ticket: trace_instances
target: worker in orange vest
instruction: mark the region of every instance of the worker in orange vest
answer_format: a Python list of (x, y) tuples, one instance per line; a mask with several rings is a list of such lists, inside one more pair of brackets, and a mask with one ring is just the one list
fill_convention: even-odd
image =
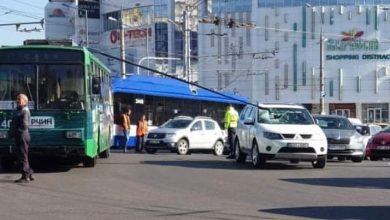
[(148, 127), (147, 123), (146, 116), (143, 114), (137, 124), (136, 135), (136, 152), (138, 152), (142, 153), (144, 145), (144, 137), (145, 135), (148, 131)]

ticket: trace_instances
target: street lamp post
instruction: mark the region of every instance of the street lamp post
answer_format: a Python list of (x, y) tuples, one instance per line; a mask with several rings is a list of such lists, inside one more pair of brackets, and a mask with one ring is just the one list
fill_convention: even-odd
[(325, 100), (324, 102), (325, 94), (325, 85), (324, 68), (324, 52), (323, 48), (325, 40), (323, 37), (323, 31), (321, 26), (320, 41), (320, 114), (323, 115), (325, 114)]
[(85, 37), (87, 47), (89, 47), (89, 35), (88, 18), (88, 10), (84, 9), (81, 9), (77, 7), (77, 8), (67, 4), (63, 3), (62, 5), (66, 7), (71, 8), (78, 10), (78, 14), (81, 15), (80, 11), (83, 11), (84, 13), (85, 18), (85, 22), (86, 38)]
[[(325, 95), (326, 97), (325, 88), (325, 81), (324, 62), (324, 44), (327, 40), (323, 35), (323, 28), (321, 23), (320, 40), (320, 86), (319, 91), (320, 89), (320, 114), (323, 115), (325, 114)], [(313, 10), (314, 13), (315, 11), (314, 7), (308, 3), (305, 3), (306, 7), (314, 9)]]
[[(125, 38), (124, 29), (125, 26), (129, 28), (131, 28), (122, 22), (122, 18), (120, 21), (119, 20), (113, 17), (108, 17), (109, 20), (117, 22), (120, 24), (120, 41), (121, 47), (120, 45), (122, 64), (121, 68), (122, 72), (122, 77), (125, 77), (126, 75), (126, 65), (124, 61), (126, 57), (125, 56), (125, 43), (124, 36)], [(145, 55), (147, 59), (147, 67), (150, 68), (149, 57), (149, 30), (148, 28), (144, 29), (139, 28), (135, 29), (141, 31), (144, 33), (145, 37)], [(149, 74), (149, 69), (148, 71), (148, 76)]]
[(124, 27), (123, 23), (122, 18), (118, 21), (119, 20), (111, 16), (107, 18), (112, 21), (119, 22), (120, 28), (120, 48), (121, 66), (121, 74), (122, 78), (126, 78), (126, 65), (125, 61), (126, 57), (125, 46), (125, 41), (124, 37), (125, 37), (124, 31)]

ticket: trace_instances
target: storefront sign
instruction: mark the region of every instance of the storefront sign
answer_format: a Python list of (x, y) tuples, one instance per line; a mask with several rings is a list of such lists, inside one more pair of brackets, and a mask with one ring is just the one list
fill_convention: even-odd
[(360, 55), (352, 54), (341, 54), (337, 55), (326, 55), (326, 60), (390, 60), (390, 54), (364, 54)]
[[(145, 29), (127, 30), (125, 30), (124, 37), (125, 35), (125, 39), (139, 39), (146, 38), (146, 31), (144, 30), (147, 30), (148, 34), (148, 37), (151, 37), (151, 28), (147, 28), (149, 29)], [(110, 40), (112, 44), (115, 44), (119, 42), (120, 40), (120, 32), (116, 30), (112, 30), (110, 34)]]
[(343, 39), (328, 39), (326, 43), (326, 50), (329, 51), (378, 51), (379, 49), (379, 41), (376, 39), (371, 40), (367, 40), (359, 39), (360, 38), (364, 35), (364, 31), (358, 31), (355, 29), (353, 29), (349, 32), (342, 32), (343, 37), (341, 38)]
[(79, 0), (78, 8), (80, 9), (78, 15), (79, 13), (79, 17), (85, 17), (85, 11), (86, 9), (88, 13), (87, 15), (89, 19), (93, 18), (95, 19), (99, 19), (100, 17), (100, 7), (99, 0)]

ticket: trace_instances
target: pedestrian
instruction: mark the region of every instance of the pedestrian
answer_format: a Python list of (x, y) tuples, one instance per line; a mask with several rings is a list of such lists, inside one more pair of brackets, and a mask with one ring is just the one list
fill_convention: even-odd
[(18, 167), (20, 170), (22, 176), (18, 179), (13, 182), (19, 183), (34, 181), (33, 171), (30, 166), (29, 161), (28, 155), (30, 143), (30, 133), (29, 135), (30, 117), (31, 119), (30, 112), (28, 106), (28, 97), (24, 94), (19, 94), (16, 100), (17, 108), (16, 113), (12, 119), (9, 133), (11, 138), (13, 137), (15, 140), (16, 147), (15, 151), (17, 158)]
[(145, 135), (148, 131), (148, 127), (147, 123), (146, 116), (143, 114), (140, 118), (137, 124), (136, 135), (136, 152), (138, 152), (142, 153), (143, 152), (144, 142), (144, 137)]
[(235, 135), (236, 135), (238, 120), (239, 118), (238, 113), (231, 104), (229, 104), (226, 111), (224, 119), (224, 128), (228, 135), (229, 153), (228, 159), (232, 159), (235, 158), (234, 139)]
[(131, 125), (130, 118), (131, 110), (129, 109), (123, 108), (120, 120), (121, 124), (122, 132), (123, 133), (121, 147), (123, 148), (123, 152), (126, 153), (127, 151), (127, 144), (129, 136), (130, 126)]

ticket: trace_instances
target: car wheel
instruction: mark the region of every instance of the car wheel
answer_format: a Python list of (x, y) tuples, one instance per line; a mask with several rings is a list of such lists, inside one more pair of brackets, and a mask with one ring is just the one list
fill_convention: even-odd
[(184, 155), (188, 154), (189, 150), (189, 146), (188, 141), (187, 141), (184, 139), (180, 139), (177, 144), (177, 153), (180, 155)]
[(224, 145), (222, 141), (218, 140), (214, 145), (214, 147), (213, 151), (214, 155), (219, 156), (223, 155), (224, 147)]
[(252, 165), (256, 168), (263, 168), (265, 166), (266, 162), (267, 161), (263, 158), (261, 156), (258, 149), (258, 145), (255, 143), (254, 142), (252, 149)]
[(324, 168), (326, 164), (326, 158), (324, 155), (323, 157), (319, 157), (316, 161), (312, 161), (312, 164), (313, 168)]
[(245, 163), (246, 159), (246, 154), (241, 151), (239, 142), (237, 139), (234, 144), (235, 156), (234, 154), (235, 158), (235, 159), (237, 163)]
[(360, 157), (353, 157), (351, 158), (352, 162), (359, 163), (363, 161), (364, 157), (364, 156)]
[(157, 150), (156, 149), (146, 148), (145, 147), (145, 151), (149, 154), (153, 154), (157, 152)]

